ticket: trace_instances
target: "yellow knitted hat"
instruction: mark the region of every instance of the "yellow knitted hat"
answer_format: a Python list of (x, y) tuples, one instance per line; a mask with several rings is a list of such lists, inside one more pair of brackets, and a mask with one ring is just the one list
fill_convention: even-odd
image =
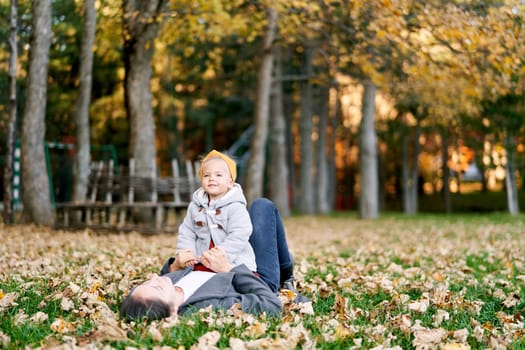
[(226, 163), (228, 167), (232, 180), (235, 181), (237, 173), (236, 164), (234, 160), (228, 156), (222, 153), (215, 150), (212, 150), (203, 158), (201, 162), (201, 166), (199, 169), (199, 176), (202, 180), (203, 174), (203, 167), (202, 165), (208, 160), (212, 158), (219, 158), (223, 159)]

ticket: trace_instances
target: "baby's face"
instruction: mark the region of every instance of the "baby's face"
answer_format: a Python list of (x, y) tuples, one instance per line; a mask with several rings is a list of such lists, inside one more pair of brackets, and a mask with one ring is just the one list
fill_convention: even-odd
[(203, 189), (207, 192), (211, 200), (215, 200), (220, 198), (230, 190), (233, 186), (233, 181), (227, 164), (222, 158), (211, 158), (202, 165), (203, 169), (202, 184)]

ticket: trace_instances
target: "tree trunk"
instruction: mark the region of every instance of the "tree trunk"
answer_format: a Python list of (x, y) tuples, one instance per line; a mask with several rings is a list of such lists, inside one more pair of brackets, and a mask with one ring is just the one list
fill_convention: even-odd
[(328, 213), (332, 209), (329, 200), (329, 182), (328, 184), (329, 172), (327, 153), (328, 112), (329, 92), (328, 87), (322, 85), (319, 100), (320, 109), (319, 114), (319, 121), (317, 130), (318, 134), (317, 146), (317, 183), (315, 187), (317, 191), (316, 199), (317, 205), (317, 212), (324, 214)]
[(410, 192), (411, 202), (411, 209), (413, 214), (418, 214), (418, 208), (419, 174), (419, 161), (420, 145), (419, 140), (421, 132), (419, 121), (418, 120), (415, 129), (415, 133), (413, 143), (413, 151), (411, 173), (411, 181), (413, 185)]
[[(294, 208), (297, 201), (297, 183), (295, 174), (294, 149), (294, 145), (292, 125), (294, 122), (294, 102), (293, 93), (286, 93), (283, 85), (283, 106), (285, 119), (286, 159), (287, 167), (288, 171), (289, 197), (290, 208)], [(289, 62), (290, 58), (288, 57), (284, 62)], [(285, 52), (289, 53), (289, 49)]]
[(51, 39), (51, 0), (34, 0), (32, 11), (32, 26), (29, 63), (29, 68), (26, 91), (26, 101), (24, 107), (22, 136), (21, 140), (22, 164), (24, 219), (37, 224), (54, 226), (55, 214), (50, 199), (50, 185), (48, 176), (44, 146), (45, 130), (45, 119), (47, 88), (49, 54)]
[[(288, 174), (286, 134), (286, 122), (283, 107), (283, 94), (282, 83), (279, 79), (275, 79), (272, 85), (270, 124), (270, 147), (269, 168), (270, 198), (276, 205), (282, 216), (286, 217), (290, 215), (290, 210), (288, 182)], [(282, 75), (280, 49), (276, 45), (275, 50), (275, 57), (274, 76), (278, 78)]]
[(7, 137), (6, 152), (4, 170), (4, 196), (3, 203), (4, 207), (3, 214), (3, 220), (5, 224), (11, 224), (14, 222), (13, 207), (13, 163), (16, 135), (17, 113), (17, 107), (16, 80), (17, 72), (16, 65), (18, 56), (17, 43), (17, 20), (18, 16), (17, 5), (17, 0), (11, 0), (10, 9), (10, 26), (9, 43), (10, 53), (8, 73), (9, 83), (9, 119), (7, 127)]
[(386, 186), (387, 180), (387, 158), (385, 154), (379, 149), (378, 150), (378, 191), (379, 195), (378, 206), (378, 211), (380, 212), (384, 211), (387, 207), (387, 190)]
[(378, 201), (379, 197), (378, 188), (377, 142), (375, 130), (375, 104), (376, 86), (370, 81), (364, 82), (364, 90), (362, 102), (362, 118), (359, 131), (360, 139), (359, 155), (360, 165), (360, 189), (359, 212), (361, 218), (368, 219), (373, 219), (378, 217)]
[(449, 138), (448, 134), (446, 130), (442, 130), (442, 161), (443, 183), (442, 190), (444, 203), (445, 211), (448, 214), (452, 213), (452, 205), (450, 189), (450, 172), (448, 166), (448, 154)]
[(337, 170), (335, 162), (335, 153), (337, 137), (337, 133), (336, 131), (340, 121), (341, 111), (341, 105), (339, 102), (339, 90), (337, 86), (332, 89), (334, 96), (329, 100), (331, 101), (330, 108), (330, 130), (331, 130), (328, 149), (329, 148), (328, 164), (329, 170), (329, 202), (332, 210), (335, 209), (336, 198), (337, 194)]
[(409, 213), (409, 200), (408, 189), (410, 185), (409, 168), (409, 144), (408, 125), (404, 124), (403, 128), (402, 143), (401, 171), (403, 199), (403, 209), (404, 213)]
[[(410, 162), (409, 141), (409, 136), (406, 132), (403, 139), (403, 163), (402, 167), (403, 181), (403, 192), (404, 214), (416, 214), (418, 211), (418, 167), (419, 145), (419, 138), (420, 130), (419, 125), (416, 125), (413, 143), (412, 158)], [(409, 130), (407, 126), (405, 130)]]
[(518, 193), (515, 174), (515, 152), (514, 154), (515, 145), (513, 139), (513, 134), (509, 131), (507, 131), (505, 137), (505, 146), (507, 157), (507, 161), (505, 167), (506, 173), (505, 180), (507, 196), (508, 210), (511, 215), (515, 215), (519, 214), (519, 208)]
[(89, 108), (91, 99), (92, 79), (93, 53), (93, 47), (95, 38), (96, 22), (95, 0), (84, 0), (84, 18), (82, 38), (81, 57), (79, 79), (79, 89), (75, 107), (74, 116), (76, 124), (76, 151), (73, 172), (74, 178), (73, 201), (77, 202), (81, 202), (85, 201), (88, 188), (88, 184), (90, 172), (90, 133)]
[[(313, 130), (312, 109), (312, 85), (309, 79), (301, 83), (301, 113), (299, 125), (300, 139), (300, 193), (298, 205), (298, 210), (304, 214), (312, 214), (315, 210), (314, 202), (313, 179), (313, 151), (312, 134)], [(304, 58), (303, 67), (306, 76), (311, 77), (312, 73), (312, 48), (306, 47), (304, 50)]]
[(266, 152), (266, 143), (268, 132), (270, 94), (272, 82), (273, 56), (272, 48), (276, 32), (277, 22), (277, 11), (272, 7), (267, 10), (267, 19), (268, 23), (263, 44), (263, 52), (262, 60), (258, 75), (257, 99), (255, 109), (255, 130), (250, 149), (250, 156), (247, 168), (245, 193), (249, 204), (255, 199), (263, 196), (263, 187)]
[[(123, 30), (124, 40), (125, 80), (124, 86), (126, 111), (130, 128), (130, 157), (135, 160), (137, 176), (149, 176), (156, 171), (156, 148), (155, 129), (150, 82), (152, 75), (151, 59), (154, 53), (154, 40), (157, 34), (162, 12), (166, 4), (166, 0), (154, 0), (137, 2), (129, 0), (124, 0), (124, 26)], [(138, 200), (150, 200), (150, 194), (137, 194)]]

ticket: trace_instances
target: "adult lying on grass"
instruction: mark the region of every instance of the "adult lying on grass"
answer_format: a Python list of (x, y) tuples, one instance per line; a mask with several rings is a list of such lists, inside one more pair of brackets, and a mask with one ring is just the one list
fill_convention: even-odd
[[(176, 314), (184, 314), (209, 306), (226, 309), (238, 303), (244, 311), (255, 314), (264, 313), (271, 315), (281, 315), (282, 306), (277, 294), (279, 288), (285, 288), (296, 292), (293, 283), (293, 261), (287, 245), (284, 227), (278, 210), (272, 202), (266, 199), (256, 199), (249, 208), (253, 229), (250, 241), (256, 255), (257, 273), (252, 272), (244, 264), (233, 267), (225, 253), (218, 246), (204, 252), (199, 261), (214, 272), (202, 271), (195, 271), (192, 266), (186, 267), (182, 251), (174, 258), (170, 258), (163, 267), (160, 276), (155, 275), (147, 281), (132, 289), (121, 305), (120, 315), (127, 320), (160, 319)], [(307, 299), (299, 295), (296, 301), (303, 302)]]

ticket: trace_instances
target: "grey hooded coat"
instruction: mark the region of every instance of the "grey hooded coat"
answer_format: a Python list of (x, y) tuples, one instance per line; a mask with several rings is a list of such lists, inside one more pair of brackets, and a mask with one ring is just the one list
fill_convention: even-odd
[(194, 192), (183, 222), (179, 227), (177, 242), (177, 251), (184, 249), (192, 249), (198, 259), (203, 252), (208, 250), (212, 238), (215, 246), (219, 246), (227, 255), (231, 264), (235, 266), (245, 264), (252, 272), (257, 270), (254, 252), (249, 240), (252, 230), (252, 223), (246, 206), (247, 202), (240, 185), (235, 183), (233, 188), (226, 193), (222, 198), (209, 204), (208, 196), (202, 187)]

